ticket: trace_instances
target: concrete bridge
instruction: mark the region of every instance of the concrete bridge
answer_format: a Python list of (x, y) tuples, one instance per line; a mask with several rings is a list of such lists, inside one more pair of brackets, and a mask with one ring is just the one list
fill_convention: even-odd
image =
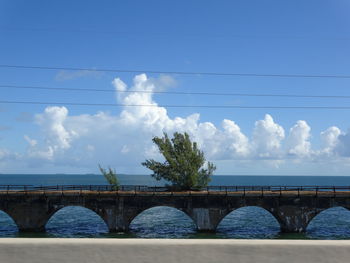
[(131, 221), (138, 215), (147, 209), (158, 206), (166, 206), (175, 208), (182, 211), (192, 219), (197, 227), (198, 231), (204, 231), (213, 232), (224, 217), (234, 210), (242, 207), (251, 206), (261, 207), (273, 215), (279, 223), (282, 232), (304, 232), (312, 219), (321, 212), (329, 208), (340, 206), (350, 210), (350, 191), (338, 191), (330, 189), (326, 191), (306, 190), (301, 191), (299, 189), (274, 191), (270, 189), (254, 190), (220, 191), (157, 192), (143, 191), (98, 191), (94, 190), (28, 191), (0, 191), (0, 209), (9, 215), (18, 226), (19, 231), (34, 232), (40, 232), (45, 231), (45, 226), (49, 219), (59, 210), (68, 206), (80, 206), (92, 210), (102, 218), (111, 232), (123, 232), (128, 231)]

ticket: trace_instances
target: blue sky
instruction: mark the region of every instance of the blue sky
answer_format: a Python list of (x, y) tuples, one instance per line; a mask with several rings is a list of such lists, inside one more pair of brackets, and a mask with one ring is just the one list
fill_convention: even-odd
[[(350, 58), (350, 22), (348, 1), (165, 1), (2, 1), (0, 3), (0, 64), (14, 65), (121, 69), (171, 71), (276, 74), (349, 75)], [(217, 163), (219, 174), (327, 174), (347, 175), (349, 171), (348, 110), (327, 110), (167, 108), (166, 120), (157, 117), (158, 112), (129, 112), (138, 124), (126, 124), (121, 113), (129, 108), (115, 107), (88, 107), (66, 106), (67, 114), (58, 107), (45, 113), (46, 108), (55, 105), (18, 105), (0, 104), (0, 168), (4, 173), (37, 172), (44, 173), (69, 172), (96, 172), (97, 162), (112, 166), (124, 173), (145, 173), (139, 162), (146, 158), (159, 158), (148, 143), (154, 135), (159, 135), (162, 131), (173, 132), (177, 129), (188, 132), (202, 144), (209, 158)], [(147, 74), (148, 79), (141, 86), (152, 90), (198, 92), (321, 95), (350, 95), (348, 89), (350, 79), (328, 78), (285, 78)], [(118, 89), (111, 81), (118, 77), (131, 88), (136, 73), (94, 72), (0, 68), (0, 85), (17, 85), (67, 88)], [(155, 94), (150, 98), (141, 98), (146, 103), (186, 105), (297, 106), (349, 106), (349, 99), (289, 98), (174, 95)], [(1, 87), (1, 100), (106, 103), (126, 102), (114, 92), (92, 92), (28, 90)], [(104, 118), (94, 119), (98, 112), (106, 113), (117, 125), (95, 131), (85, 119), (90, 118), (103, 127)], [(197, 112), (201, 115), (194, 128), (187, 121), (176, 127), (172, 122), (178, 117), (184, 119)], [(233, 121), (241, 129), (239, 134), (225, 133), (221, 123), (225, 119)], [(201, 124), (210, 122), (216, 130), (211, 134), (198, 128)], [(329, 132), (326, 145), (320, 134), (331, 127), (337, 127)], [(213, 152), (214, 147), (221, 149), (225, 143), (233, 147), (224, 151)], [(99, 137), (108, 138), (108, 134), (115, 134), (109, 142), (93, 139)], [(130, 139), (120, 134), (119, 130), (130, 131)], [(134, 139), (140, 144), (140, 148), (130, 149)], [(85, 160), (81, 155), (87, 148), (91, 150)], [(246, 149), (245, 153), (238, 151), (237, 144)], [(106, 157), (103, 152), (110, 152), (113, 158)], [(98, 149), (100, 144), (105, 145), (104, 151)], [(273, 122), (268, 122), (267, 114), (273, 118)], [(292, 135), (289, 129), (297, 125)], [(139, 98), (127, 98), (133, 102)], [(81, 126), (75, 128), (74, 121)]]

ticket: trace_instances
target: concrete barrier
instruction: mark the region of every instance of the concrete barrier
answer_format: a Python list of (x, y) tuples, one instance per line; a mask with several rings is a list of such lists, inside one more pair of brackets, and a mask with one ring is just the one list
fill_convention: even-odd
[(184, 262), (201, 263), (247, 262), (262, 263), (291, 263), (298, 262), (309, 263), (313, 262), (324, 263), (350, 262), (350, 241), (324, 241), (302, 240), (234, 240), (212, 239), (208, 240), (202, 239), (90, 239), (65, 239), (11, 238), (1, 238), (0, 243), (0, 263), (7, 263), (82, 263), (92, 262), (101, 263), (120, 262), (131, 263), (136, 262), (149, 263), (180, 263)]

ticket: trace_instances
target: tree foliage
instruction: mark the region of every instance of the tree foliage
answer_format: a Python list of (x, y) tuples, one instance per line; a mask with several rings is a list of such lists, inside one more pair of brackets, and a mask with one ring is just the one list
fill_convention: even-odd
[(211, 176), (216, 168), (214, 164), (210, 162), (207, 163), (207, 169), (202, 168), (205, 162), (204, 153), (198, 149), (197, 143), (191, 141), (187, 133), (182, 134), (175, 131), (174, 136), (171, 140), (165, 132), (163, 137), (155, 137), (152, 139), (165, 159), (165, 163), (158, 162), (152, 159), (144, 161), (142, 165), (153, 171), (152, 175), (155, 179), (159, 180), (163, 179), (172, 183), (172, 186), (179, 190), (198, 189), (207, 186), (211, 179)]
[(116, 172), (115, 170), (109, 167), (106, 169), (102, 168), (99, 164), (99, 169), (104, 177), (107, 181), (112, 187), (113, 190), (118, 190), (119, 188), (119, 182), (117, 177)]

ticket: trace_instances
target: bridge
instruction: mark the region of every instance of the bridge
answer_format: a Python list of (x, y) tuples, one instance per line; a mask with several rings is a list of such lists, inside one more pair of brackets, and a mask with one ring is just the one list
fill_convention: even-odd
[(14, 221), (21, 232), (44, 232), (47, 221), (59, 210), (68, 206), (80, 206), (92, 210), (104, 220), (110, 232), (127, 232), (132, 220), (143, 211), (156, 206), (166, 206), (175, 208), (187, 214), (194, 222), (198, 231), (213, 232), (224, 217), (234, 210), (242, 207), (251, 206), (261, 207), (273, 215), (279, 223), (282, 232), (292, 233), (305, 231), (310, 221), (318, 214), (326, 209), (339, 206), (350, 210), (350, 187), (284, 186), (214, 186), (199, 190), (178, 192), (162, 187), (134, 186), (120, 186), (117, 190), (110, 186), (92, 185), (39, 187), (13, 185), (9, 186), (0, 186), (0, 209), (9, 215)]

